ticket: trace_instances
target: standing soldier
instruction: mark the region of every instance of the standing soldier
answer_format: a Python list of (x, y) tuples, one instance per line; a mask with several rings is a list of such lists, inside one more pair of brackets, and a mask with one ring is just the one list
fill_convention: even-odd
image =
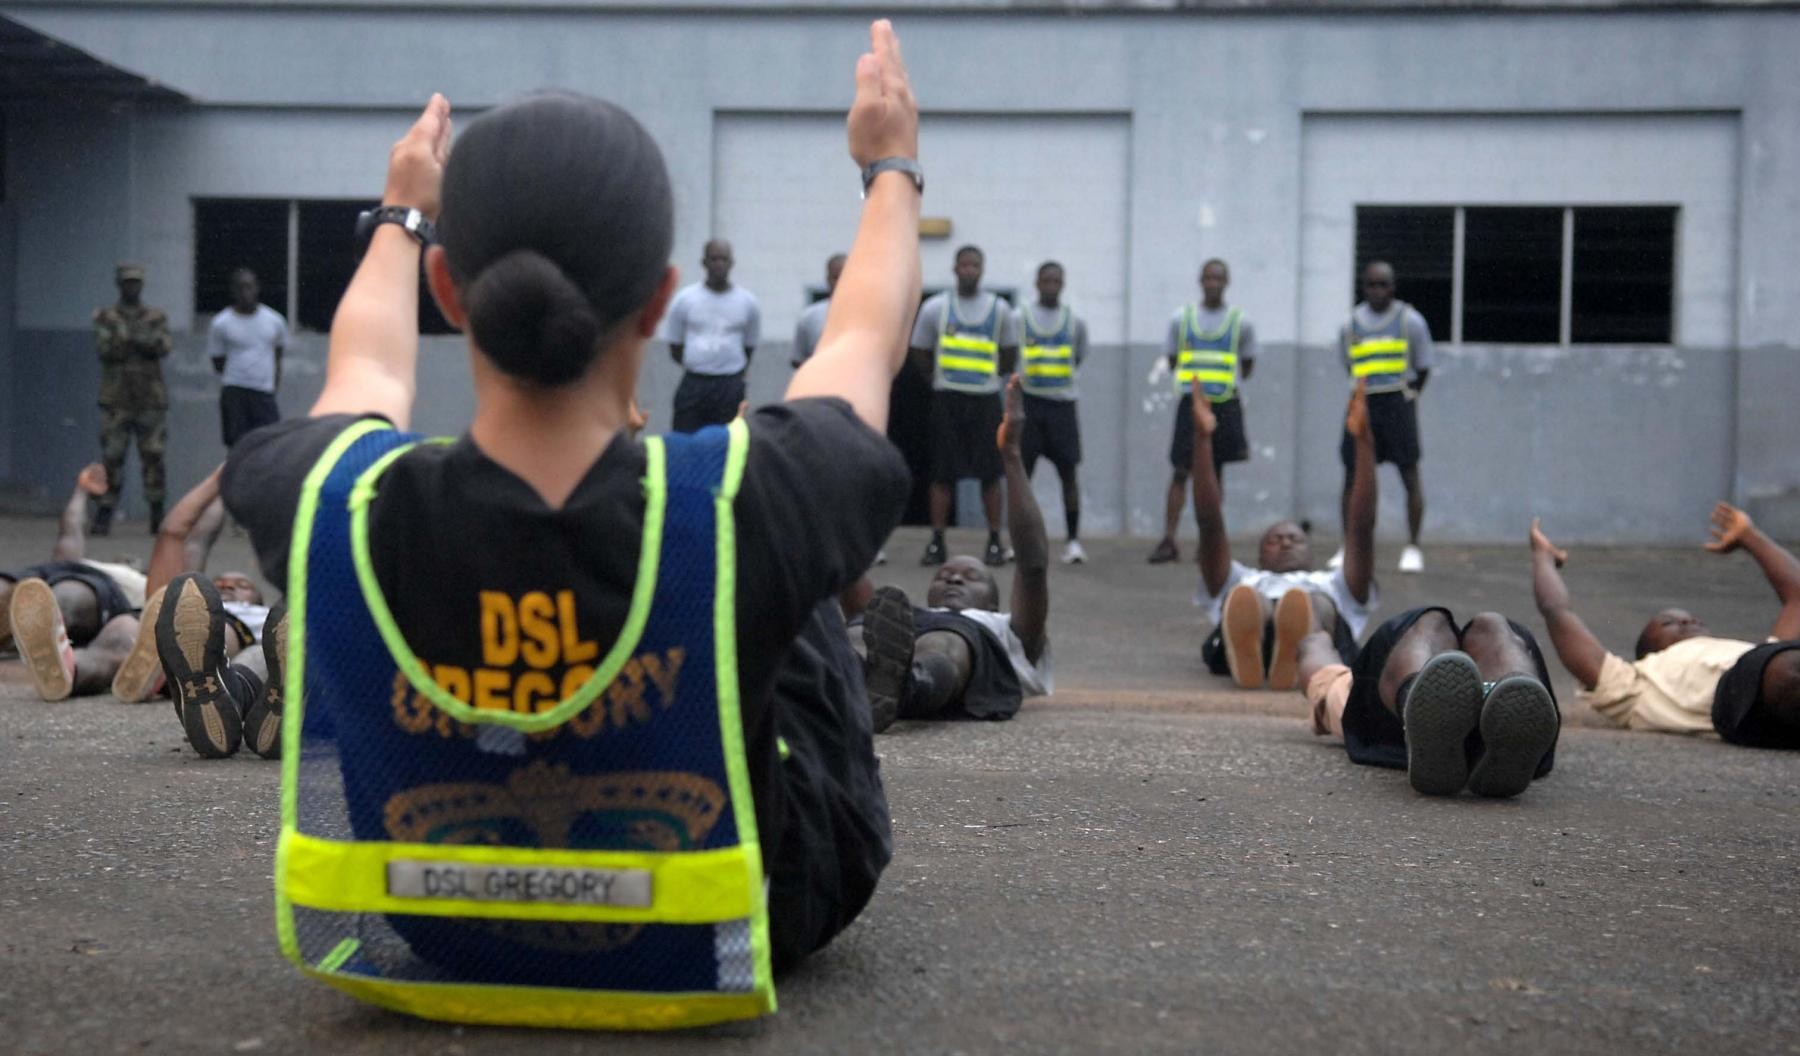
[[(1433, 342), (1427, 322), (1415, 308), (1397, 299), (1394, 269), (1385, 261), (1370, 261), (1361, 276), (1364, 300), (1355, 306), (1350, 320), (1340, 331), (1338, 350), (1353, 387), (1360, 380), (1367, 382), (1369, 422), (1374, 434), (1377, 463), (1390, 462), (1399, 469), (1407, 501), (1408, 540), (1397, 565), (1402, 573), (1422, 573), (1424, 564), (1419, 544), (1425, 502), (1418, 468), (1421, 452), (1416, 402), (1425, 387), (1433, 365)], [(1341, 456), (1345, 466), (1344, 517), (1348, 526), (1348, 498), (1354, 447), (1348, 432), (1341, 442)], [(1341, 552), (1331, 560), (1336, 568)]]
[(102, 374), (98, 401), (101, 412), (100, 441), (107, 482), (107, 492), (99, 498), (90, 534), (108, 535), (123, 483), (123, 465), (132, 437), (136, 437), (152, 535), (159, 529), (164, 507), (167, 392), (160, 363), (173, 349), (166, 313), (140, 303), (146, 271), (142, 265), (122, 262), (115, 271), (119, 302), (95, 312), (94, 325)]
[(1060, 478), (1068, 540), (1061, 560), (1066, 564), (1084, 563), (1087, 557), (1079, 539), (1079, 490), (1076, 471), (1081, 458), (1081, 440), (1076, 405), (1076, 374), (1088, 351), (1087, 325), (1061, 298), (1065, 280), (1064, 270), (1058, 262), (1048, 261), (1039, 266), (1036, 281), (1038, 300), (1018, 311), (1021, 339), (1021, 368), (1025, 422), (1022, 440), (1022, 465), (1029, 480), (1041, 455), (1054, 465)]
[(1194, 445), (1192, 401), (1196, 393), (1210, 402), (1216, 428), (1212, 436), (1212, 460), (1222, 496), (1224, 464), (1248, 460), (1249, 450), (1238, 386), (1253, 373), (1256, 351), (1254, 330), (1238, 308), (1225, 306), (1224, 293), (1230, 282), (1228, 264), (1216, 258), (1204, 262), (1199, 274), (1202, 302), (1178, 308), (1171, 321), (1163, 360), (1158, 360), (1158, 376), (1172, 368), (1178, 401), (1169, 455), (1172, 471), (1165, 508), (1165, 534), (1148, 559), (1153, 564), (1177, 561), (1179, 556), (1175, 537), (1188, 490)]
[(1000, 540), (1002, 457), (992, 441), (1003, 419), (1002, 379), (1014, 372), (1019, 346), (1017, 316), (998, 294), (981, 289), (985, 255), (979, 247), (965, 244), (954, 255), (955, 289), (934, 295), (921, 305), (911, 337), (911, 355), (933, 378), (929, 422), (932, 450), (929, 508), (932, 536), (921, 558), (921, 565), (942, 565), (947, 558), (944, 536), (956, 482), (970, 477), (979, 481), (983, 510), (989, 533), (983, 559), (990, 567), (1007, 563), (1006, 551)]

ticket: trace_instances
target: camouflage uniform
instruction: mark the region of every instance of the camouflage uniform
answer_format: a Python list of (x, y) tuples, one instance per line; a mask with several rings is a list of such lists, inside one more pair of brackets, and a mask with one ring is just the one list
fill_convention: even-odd
[(118, 501), (123, 482), (122, 466), (133, 435), (137, 441), (146, 501), (159, 512), (165, 499), (165, 466), (167, 394), (160, 363), (173, 349), (166, 313), (144, 305), (128, 306), (121, 303), (97, 310), (93, 319), (102, 373), (98, 402), (101, 410), (100, 442), (109, 485), (107, 494), (97, 501), (103, 517), (108, 517)]

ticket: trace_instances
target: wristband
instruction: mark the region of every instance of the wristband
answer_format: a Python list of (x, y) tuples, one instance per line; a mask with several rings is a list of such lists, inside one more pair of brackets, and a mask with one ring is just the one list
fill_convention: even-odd
[(895, 156), (876, 160), (862, 170), (863, 193), (865, 197), (876, 176), (885, 171), (897, 171), (905, 173), (912, 181), (920, 194), (924, 191), (924, 170), (914, 158)]

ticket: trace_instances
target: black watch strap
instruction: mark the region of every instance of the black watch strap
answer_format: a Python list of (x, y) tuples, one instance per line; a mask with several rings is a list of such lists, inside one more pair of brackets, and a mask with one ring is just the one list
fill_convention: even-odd
[(881, 172), (892, 171), (900, 171), (908, 175), (922, 196), (925, 184), (923, 169), (914, 158), (895, 156), (877, 160), (862, 170), (863, 192), (865, 197), (874, 180)]
[(397, 206), (381, 206), (360, 213), (356, 225), (356, 234), (359, 247), (366, 251), (375, 231), (380, 225), (391, 223), (400, 226), (422, 246), (430, 245), (435, 239), (435, 226), (416, 208)]

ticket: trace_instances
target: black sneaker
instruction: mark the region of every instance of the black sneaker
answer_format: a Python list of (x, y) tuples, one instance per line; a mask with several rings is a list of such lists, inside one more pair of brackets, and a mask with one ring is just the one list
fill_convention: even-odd
[(941, 538), (934, 537), (928, 544), (921, 557), (920, 562), (921, 566), (933, 566), (945, 564), (946, 559), (946, 551), (944, 543)]
[(284, 674), (287, 640), (286, 605), (282, 602), (269, 610), (263, 628), (261, 644), (267, 670), (266, 684), (247, 710), (244, 721), (244, 742), (258, 755), (267, 759), (280, 759), (282, 745), (281, 736), (282, 703), (285, 687)]
[(1008, 551), (1001, 545), (997, 539), (991, 538), (985, 547), (983, 561), (987, 566), (1000, 566), (1006, 564), (1009, 558)]
[(109, 536), (114, 512), (113, 506), (98, 506), (95, 511), (93, 518), (87, 529), (87, 534), (93, 536)]
[(1448, 651), (1432, 657), (1417, 671), (1400, 706), (1408, 754), (1408, 776), (1413, 789), (1424, 795), (1453, 796), (1461, 792), (1471, 777), (1465, 746), (1468, 736), (1481, 721), (1483, 684), (1478, 667), (1470, 657), (1459, 651)]
[(885, 586), (875, 591), (863, 614), (863, 639), (866, 652), (866, 680), (873, 730), (878, 733), (885, 731), (898, 717), (900, 702), (906, 691), (911, 672), (915, 631), (912, 605), (904, 592), (897, 587)]
[(1171, 539), (1165, 538), (1158, 543), (1146, 560), (1151, 564), (1162, 564), (1175, 562), (1179, 560), (1179, 551), (1175, 543)]
[(1484, 751), (1469, 774), (1469, 790), (1480, 796), (1503, 798), (1522, 793), (1534, 778), (1545, 755), (1554, 747), (1560, 730), (1560, 715), (1548, 690), (1536, 678), (1515, 674), (1497, 681), (1488, 691), (1481, 708), (1479, 722)]
[(241, 743), (242, 719), (237, 702), (229, 694), (224, 674), (226, 662), (224, 651), (225, 613), (219, 596), (211, 581), (203, 574), (185, 573), (168, 583), (156, 628), (157, 650), (172, 698), (191, 746), (203, 757), (220, 758), (233, 754)]

